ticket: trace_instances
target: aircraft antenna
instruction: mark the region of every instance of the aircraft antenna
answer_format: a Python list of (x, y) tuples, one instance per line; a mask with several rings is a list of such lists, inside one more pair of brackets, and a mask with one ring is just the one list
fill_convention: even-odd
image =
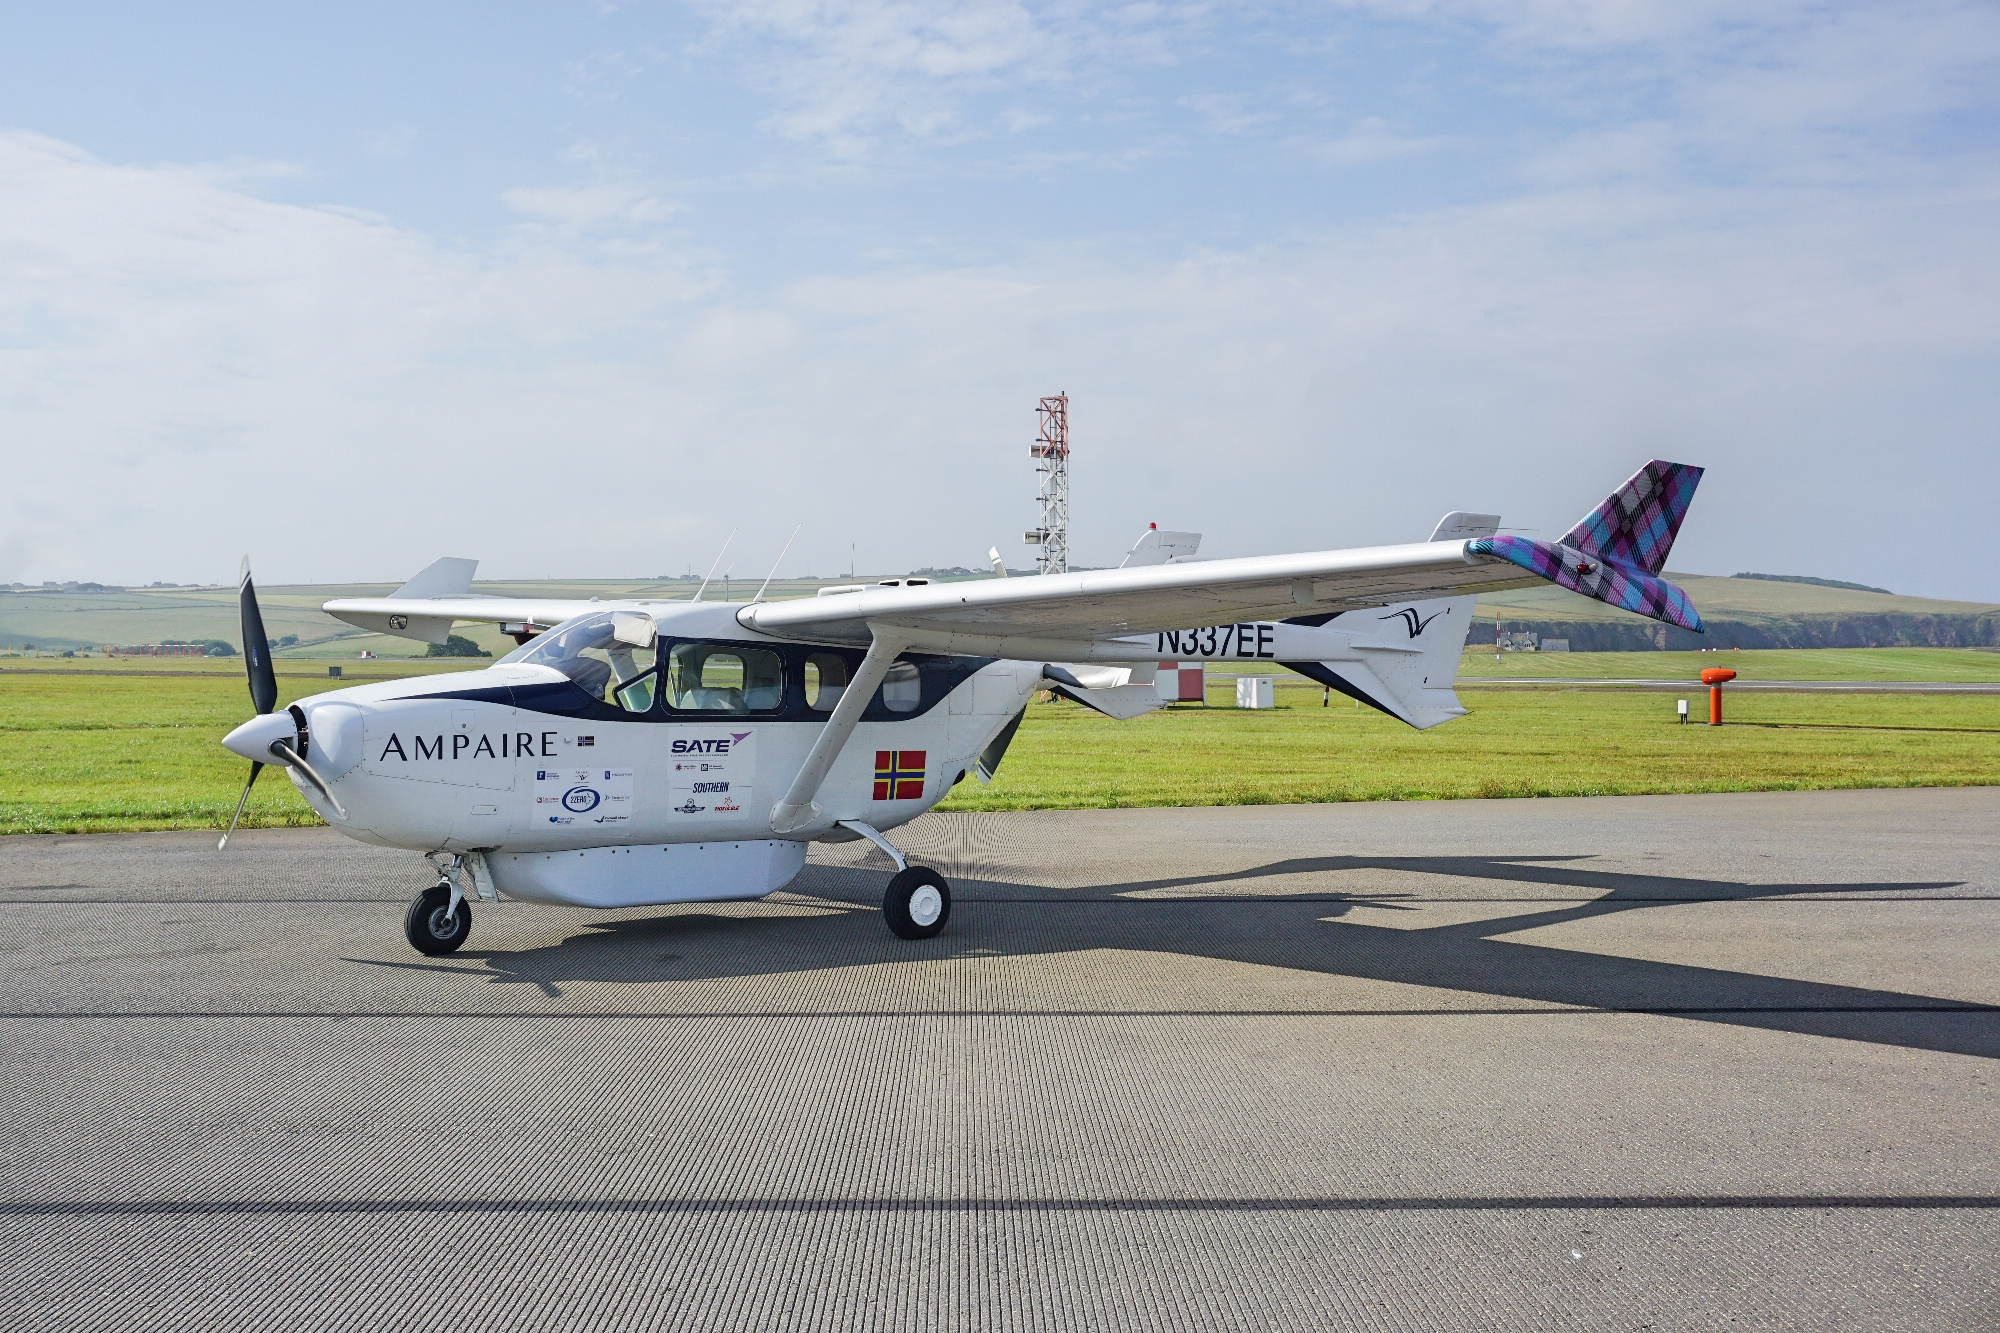
[(1024, 543), (1042, 548), (1036, 560), (1040, 574), (1067, 573), (1069, 524), (1069, 477), (1068, 402), (1066, 392), (1038, 400), (1038, 435), (1031, 447), (1031, 456), (1038, 460), (1040, 517), (1037, 528), (1024, 534)]
[(796, 527), (794, 532), (787, 541), (778, 558), (774, 562), (771, 571), (753, 599), (751, 605), (762, 601), (764, 594), (789, 548), (796, 538), (803, 525), (801, 524)]
[(711, 565), (710, 569), (690, 601), (699, 601), (702, 595), (712, 578), (715, 569), (720, 563), (735, 535), (737, 530), (733, 528), (731, 533)]

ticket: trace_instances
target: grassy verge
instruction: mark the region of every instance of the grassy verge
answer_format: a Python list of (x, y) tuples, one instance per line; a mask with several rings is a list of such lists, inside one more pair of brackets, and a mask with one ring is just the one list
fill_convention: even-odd
[(1727, 667), (1750, 680), (1981, 682), (2000, 683), (2000, 652), (1971, 649), (1929, 649), (1925, 648), (1754, 650), (1713, 653), (1687, 652), (1504, 653), (1497, 662), (1490, 645), (1482, 649), (1475, 642), (1463, 654), (1459, 677), (1470, 682), (1479, 677), (1678, 680), (1694, 681), (1705, 667)]
[[(1730, 727), (1679, 726), (1670, 696), (1633, 690), (1468, 691), (1469, 716), (1423, 734), (1342, 700), (1322, 709), (1318, 689), (1281, 689), (1278, 709), (1265, 713), (1183, 707), (1118, 724), (1064, 703), (1034, 705), (993, 788), (962, 783), (941, 808), (959, 810), (1233, 804), (2000, 783), (2000, 697), (1738, 694), (1729, 701)], [(113, 677), (81, 674), (0, 674), (0, 735), (8, 760), (0, 769), (0, 833), (220, 828), (227, 820), (248, 767), (215, 743), (249, 711), (239, 668), (186, 674), (146, 669)], [(319, 821), (275, 773), (260, 782), (244, 818), (248, 827), (296, 826)], [(281, 703), (328, 687), (324, 676), (280, 671)]]
[(959, 810), (1249, 804), (1478, 797), (1516, 797), (1985, 784), (2000, 783), (2000, 697), (1739, 694), (1730, 701), (1730, 726), (1678, 724), (1670, 697), (1634, 690), (1469, 691), (1469, 715), (1424, 733), (1343, 701), (1322, 709), (1318, 691), (1279, 691), (1279, 709), (1256, 713), (1182, 707), (1119, 725), (1064, 704), (1034, 705), (992, 788), (962, 783), (941, 808)]

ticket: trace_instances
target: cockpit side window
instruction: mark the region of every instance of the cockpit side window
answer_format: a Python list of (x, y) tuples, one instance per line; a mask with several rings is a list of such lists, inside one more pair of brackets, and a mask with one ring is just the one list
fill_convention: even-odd
[(784, 657), (776, 650), (738, 643), (678, 642), (669, 649), (665, 688), (667, 708), (678, 711), (740, 714), (777, 712), (785, 702)]
[(643, 713), (651, 710), (656, 692), (656, 654), (653, 648), (638, 648), (615, 639), (609, 613), (589, 618), (545, 633), (500, 660), (505, 663), (521, 663), (545, 666), (561, 672), (594, 699), (630, 713)]

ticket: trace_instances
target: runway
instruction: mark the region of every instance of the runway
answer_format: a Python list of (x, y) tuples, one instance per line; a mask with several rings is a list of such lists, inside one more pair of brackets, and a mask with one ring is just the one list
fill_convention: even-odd
[(482, 904), (460, 954), (425, 960), (402, 939), (402, 906), (429, 878), (418, 857), (363, 848), (325, 830), (249, 832), (218, 856), (211, 833), (0, 838), (0, 1328), (332, 1328), (1993, 1329), (2000, 1317), (2000, 788), (929, 816), (896, 837), (955, 884), (952, 924), (936, 941), (898, 942), (875, 913), (888, 862), (864, 843), (821, 848), (789, 891), (762, 903), (603, 913)]

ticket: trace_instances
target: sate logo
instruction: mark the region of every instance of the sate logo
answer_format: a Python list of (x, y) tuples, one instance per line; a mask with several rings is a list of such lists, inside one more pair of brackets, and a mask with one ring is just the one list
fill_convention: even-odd
[(877, 801), (919, 799), (923, 796), (928, 751), (920, 750), (877, 750), (872, 799)]
[(1412, 607), (1405, 607), (1393, 613), (1377, 618), (1382, 620), (1399, 619), (1405, 623), (1410, 639), (1418, 637), (1429, 624), (1444, 612), (1437, 612), (1428, 617), (1419, 618), (1417, 611)]

